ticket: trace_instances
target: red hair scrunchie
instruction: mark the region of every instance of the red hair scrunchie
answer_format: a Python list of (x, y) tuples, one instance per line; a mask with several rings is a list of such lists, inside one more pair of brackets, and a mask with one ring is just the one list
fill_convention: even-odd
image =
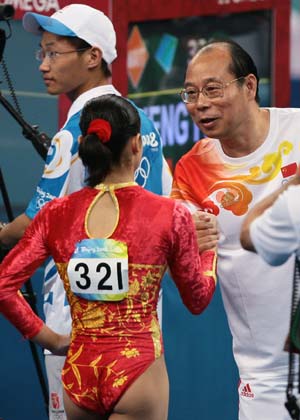
[(96, 134), (102, 143), (105, 143), (109, 141), (111, 137), (112, 129), (110, 124), (107, 120), (101, 119), (95, 119), (90, 122), (87, 132), (87, 134)]

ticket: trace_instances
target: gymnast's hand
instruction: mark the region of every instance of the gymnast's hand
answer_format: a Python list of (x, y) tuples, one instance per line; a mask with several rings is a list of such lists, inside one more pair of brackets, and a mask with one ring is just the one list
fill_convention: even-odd
[(57, 334), (57, 342), (55, 348), (52, 349), (52, 353), (59, 356), (63, 356), (67, 355), (68, 350), (70, 343), (70, 335), (65, 335)]
[(59, 334), (54, 331), (48, 327), (44, 324), (42, 328), (38, 334), (31, 338), (31, 340), (37, 343), (42, 347), (48, 350), (55, 355), (59, 355), (62, 356), (66, 355), (70, 344), (70, 335), (65, 335)]
[(216, 249), (219, 237), (219, 230), (216, 216), (212, 214), (200, 211), (197, 211), (192, 215), (196, 229), (198, 247), (200, 253), (206, 250), (212, 249)]

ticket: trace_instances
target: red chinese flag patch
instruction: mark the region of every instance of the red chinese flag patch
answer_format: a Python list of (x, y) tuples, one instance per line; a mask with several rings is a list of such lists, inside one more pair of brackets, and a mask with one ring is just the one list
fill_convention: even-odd
[(295, 162), (281, 168), (281, 171), (282, 175), (284, 178), (289, 177), (295, 174), (297, 170), (297, 163)]

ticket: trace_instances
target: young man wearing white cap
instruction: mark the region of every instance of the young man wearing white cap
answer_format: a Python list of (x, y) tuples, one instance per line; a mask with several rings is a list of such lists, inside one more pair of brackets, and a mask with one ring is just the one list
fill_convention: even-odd
[[(18, 241), (33, 218), (46, 202), (54, 198), (76, 191), (83, 186), (85, 176), (82, 164), (77, 153), (78, 145), (77, 140), (80, 133), (79, 124), (80, 113), (85, 103), (92, 98), (109, 93), (120, 94), (108, 81), (111, 75), (109, 66), (117, 56), (116, 47), (116, 35), (111, 21), (100, 11), (83, 4), (72, 4), (58, 11), (49, 17), (33, 13), (25, 13), (23, 20), (24, 30), (41, 36), (40, 48), (35, 57), (41, 61), (40, 68), (48, 93), (53, 95), (66, 94), (72, 102), (66, 122), (62, 128), (53, 138), (48, 154), (44, 171), (35, 193), (24, 214), (20, 215), (11, 223), (2, 228), (0, 232), (0, 243), (11, 246)], [(152, 137), (151, 145), (145, 141), (141, 168), (137, 172), (137, 182), (155, 193), (168, 195), (171, 187), (171, 176), (163, 156), (160, 136), (153, 124), (139, 108), (142, 138)], [(44, 307), (46, 324), (59, 333), (64, 334), (70, 332), (71, 324), (68, 304), (66, 300), (62, 282), (59, 278), (54, 264), (52, 260), (46, 265), (44, 282), (45, 303)], [(45, 356), (49, 387), (49, 419), (66, 420), (62, 400), (61, 371), (65, 357), (49, 355)]]

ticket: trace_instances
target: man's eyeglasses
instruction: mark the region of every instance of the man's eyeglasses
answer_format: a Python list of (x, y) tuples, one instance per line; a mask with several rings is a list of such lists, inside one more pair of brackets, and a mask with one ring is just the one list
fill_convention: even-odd
[(53, 51), (45, 51), (42, 49), (37, 50), (35, 54), (35, 57), (37, 61), (41, 62), (45, 60), (46, 58), (50, 60), (50, 61), (54, 61), (55, 59), (61, 55), (76, 52), (84, 51), (90, 48), (91, 47), (84, 47), (86, 48), (82, 48), (68, 51), (63, 52)]
[(194, 87), (188, 87), (180, 92), (181, 99), (186, 103), (195, 103), (198, 101), (200, 93), (201, 93), (209, 99), (219, 98), (224, 96), (224, 89), (234, 82), (246, 78), (243, 76), (232, 80), (224, 84), (220, 82), (210, 82), (203, 86), (201, 90)]

